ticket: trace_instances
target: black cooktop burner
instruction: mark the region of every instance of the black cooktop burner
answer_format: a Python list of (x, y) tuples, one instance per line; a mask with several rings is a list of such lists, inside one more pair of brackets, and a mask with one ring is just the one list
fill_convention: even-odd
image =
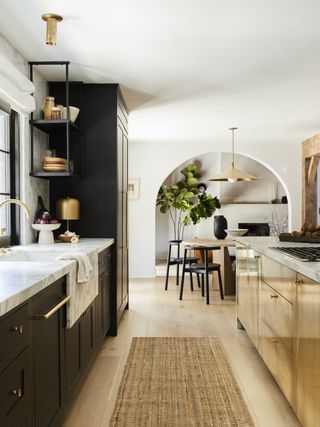
[(270, 249), (273, 249), (281, 252), (305, 262), (316, 262), (320, 261), (320, 247), (273, 247)]

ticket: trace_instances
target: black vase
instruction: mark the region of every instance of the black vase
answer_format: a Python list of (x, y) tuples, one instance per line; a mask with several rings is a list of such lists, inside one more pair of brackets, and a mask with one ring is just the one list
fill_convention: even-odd
[(214, 234), (217, 239), (226, 239), (224, 238), (228, 235), (227, 234), (225, 231), (226, 228), (227, 230), (227, 222), (226, 218), (222, 215), (216, 215), (218, 216), (214, 216)]

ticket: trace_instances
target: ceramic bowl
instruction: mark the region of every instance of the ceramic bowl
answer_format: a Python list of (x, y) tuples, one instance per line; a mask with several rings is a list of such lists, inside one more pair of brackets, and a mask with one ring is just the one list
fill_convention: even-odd
[(77, 118), (80, 111), (80, 109), (76, 107), (72, 106), (69, 106), (70, 121), (75, 122)]
[(239, 237), (244, 235), (248, 230), (249, 229), (226, 229), (225, 232), (227, 232), (230, 237)]

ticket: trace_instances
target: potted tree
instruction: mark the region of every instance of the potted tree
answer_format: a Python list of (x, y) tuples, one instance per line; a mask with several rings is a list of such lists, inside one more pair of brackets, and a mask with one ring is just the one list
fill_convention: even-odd
[(170, 186), (166, 185), (161, 186), (157, 196), (157, 206), (160, 206), (160, 212), (164, 214), (169, 214), (173, 224), (174, 236), (174, 240), (182, 240), (185, 227), (190, 225), (199, 223), (202, 219), (206, 219), (211, 217), (216, 209), (221, 207), (219, 199), (199, 190), (199, 179), (201, 176), (195, 163), (190, 163), (181, 171), (183, 178), (175, 184)]

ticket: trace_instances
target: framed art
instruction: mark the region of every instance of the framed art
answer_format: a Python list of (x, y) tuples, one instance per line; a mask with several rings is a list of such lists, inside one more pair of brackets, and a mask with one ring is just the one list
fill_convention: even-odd
[(139, 182), (139, 178), (128, 179), (128, 199), (133, 200), (133, 199), (137, 199), (139, 198), (140, 188)]

